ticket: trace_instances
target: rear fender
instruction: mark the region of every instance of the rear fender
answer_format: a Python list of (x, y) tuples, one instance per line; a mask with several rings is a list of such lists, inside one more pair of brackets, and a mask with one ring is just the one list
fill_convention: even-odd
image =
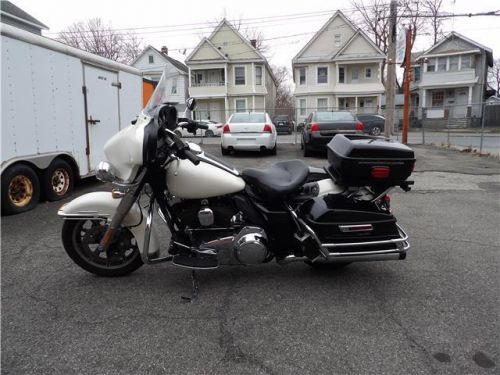
[[(116, 199), (112, 197), (111, 192), (93, 192), (81, 196), (62, 206), (58, 211), (58, 215), (66, 220), (90, 219), (101, 218), (111, 220), (121, 200), (120, 198)], [(138, 204), (134, 204), (124, 219), (122, 225), (129, 228), (136, 240), (141, 254), (144, 254), (144, 242), (147, 213), (142, 210)], [(159, 249), (159, 243), (157, 234), (154, 226), (152, 226), (148, 253), (151, 254), (155, 252)]]

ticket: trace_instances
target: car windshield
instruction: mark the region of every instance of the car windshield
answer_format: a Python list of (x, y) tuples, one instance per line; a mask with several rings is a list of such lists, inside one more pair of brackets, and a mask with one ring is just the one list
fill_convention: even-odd
[(354, 121), (355, 119), (353, 115), (349, 112), (317, 112), (315, 115), (315, 121), (321, 122), (332, 121)]
[(179, 102), (174, 100), (171, 93), (172, 91), (177, 92), (172, 88), (176, 88), (178, 75), (177, 71), (171, 64), (167, 64), (159, 81), (155, 89), (146, 106), (143, 110), (143, 113), (148, 116), (153, 117), (156, 109), (160, 104), (164, 104), (168, 103), (173, 104), (179, 104)]
[(265, 121), (265, 114), (259, 113), (237, 113), (239, 114), (234, 114), (231, 118), (229, 122), (230, 123), (234, 124), (235, 123), (264, 123)]

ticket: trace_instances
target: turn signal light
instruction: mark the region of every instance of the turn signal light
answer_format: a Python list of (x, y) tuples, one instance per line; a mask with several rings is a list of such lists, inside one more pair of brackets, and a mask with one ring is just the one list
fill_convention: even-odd
[(230, 128), (228, 124), (225, 124), (223, 128), (223, 133), (230, 133)]
[(264, 127), (263, 132), (266, 133), (272, 133), (272, 129), (270, 125), (269, 124), (265, 124)]
[(355, 126), (355, 130), (358, 132), (363, 132), (364, 130), (364, 124), (360, 121), (358, 121)]
[(389, 177), (390, 172), (390, 168), (385, 166), (373, 166), (371, 170), (371, 176), (374, 178), (379, 179), (383, 179)]
[(310, 131), (313, 132), (321, 131), (320, 130), (320, 128), (318, 123), (311, 123)]

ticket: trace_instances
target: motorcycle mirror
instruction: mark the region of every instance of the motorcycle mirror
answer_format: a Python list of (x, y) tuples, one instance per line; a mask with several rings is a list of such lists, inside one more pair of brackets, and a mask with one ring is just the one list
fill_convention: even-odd
[(187, 110), (188, 109), (192, 111), (196, 106), (196, 102), (195, 98), (191, 97), (189, 97), (186, 101)]

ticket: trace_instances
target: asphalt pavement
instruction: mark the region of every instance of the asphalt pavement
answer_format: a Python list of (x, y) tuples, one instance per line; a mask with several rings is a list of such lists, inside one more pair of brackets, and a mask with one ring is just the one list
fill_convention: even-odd
[[(104, 278), (93, 276), (74, 265), (62, 248), (60, 237), (61, 221), (55, 214), (62, 202), (40, 203), (35, 210), (15, 216), (2, 217), (2, 237), (2, 374), (454, 374), (500, 374), (499, 278), (500, 162), (493, 158), (483, 158), (460, 152), (416, 146), (415, 190), (407, 193), (393, 191), (392, 205), (399, 222), (409, 234), (412, 247), (405, 261), (358, 263), (336, 272), (319, 272), (302, 263), (280, 266), (274, 263), (245, 267), (223, 267), (212, 271), (198, 272), (199, 298), (195, 303), (183, 303), (180, 298), (191, 293), (190, 271), (168, 264), (144, 266), (128, 277)], [(238, 168), (263, 167), (282, 159), (301, 158), (299, 147), (283, 143), (275, 157), (247, 153), (223, 157)], [(93, 179), (80, 184), (74, 196), (104, 187)], [(326, 163), (325, 155), (318, 155), (305, 161), (319, 167)], [(207, 151), (220, 155), (218, 145), (207, 145)], [(167, 236), (164, 232), (163, 250), (167, 248)]]

